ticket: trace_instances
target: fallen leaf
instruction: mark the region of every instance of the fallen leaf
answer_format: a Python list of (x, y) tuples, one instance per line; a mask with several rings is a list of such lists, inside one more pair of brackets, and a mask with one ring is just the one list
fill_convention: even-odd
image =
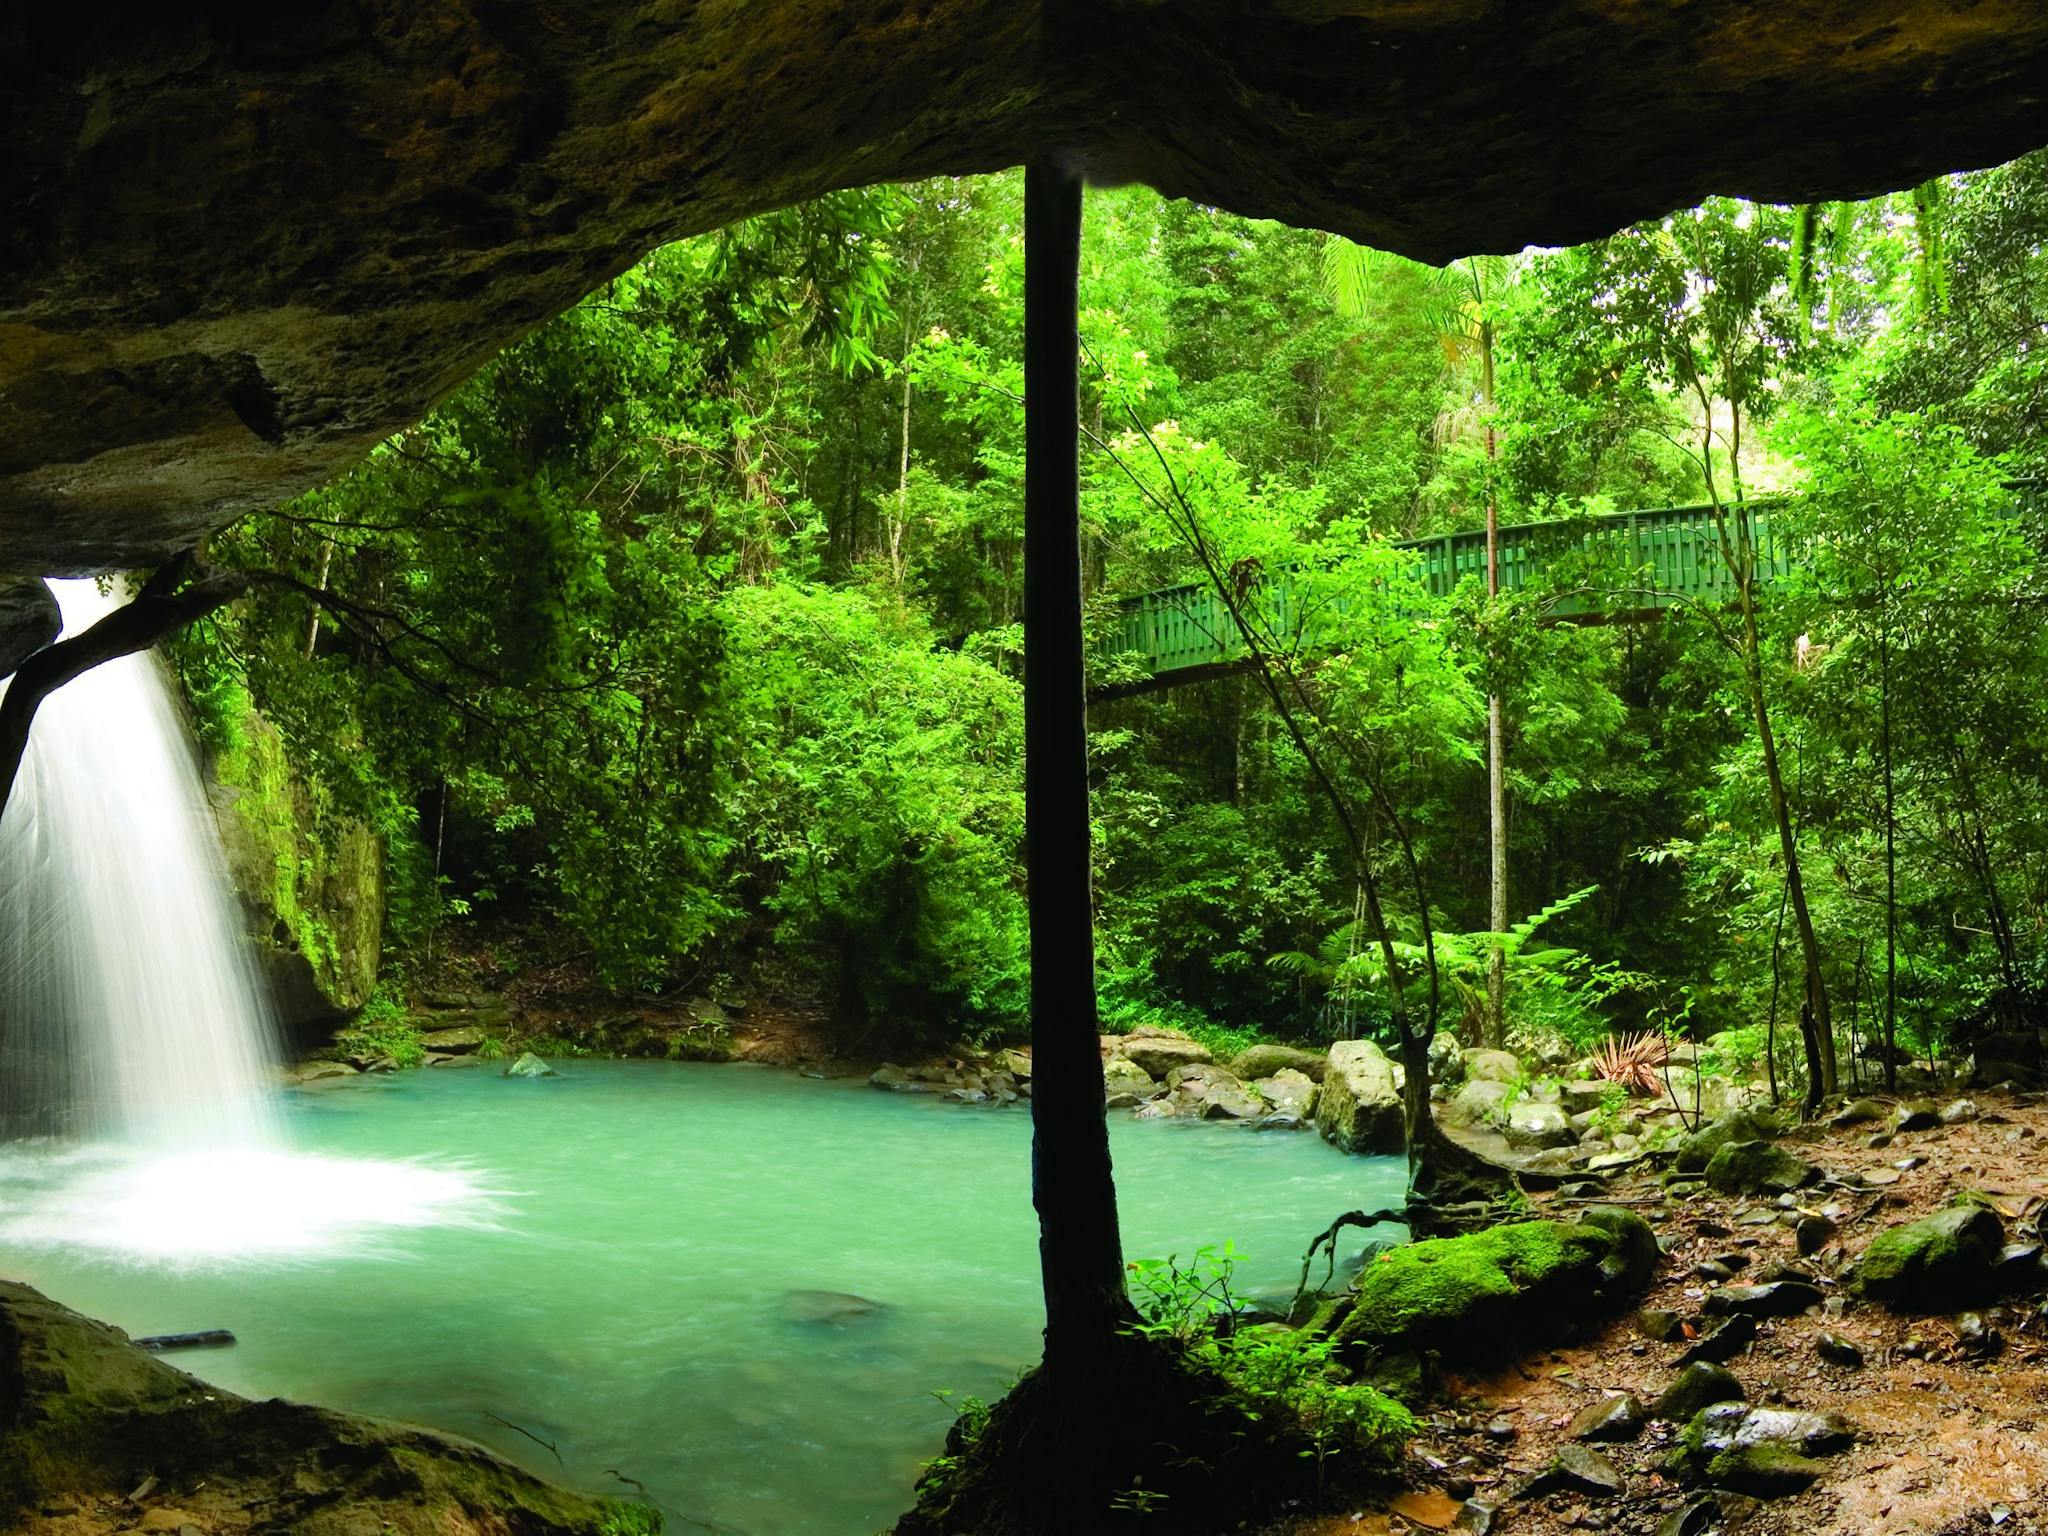
[(1460, 1505), (1439, 1490), (1404, 1492), (1391, 1501), (1389, 1507), (1393, 1512), (1414, 1523), (1433, 1530), (1451, 1529), (1457, 1518)]

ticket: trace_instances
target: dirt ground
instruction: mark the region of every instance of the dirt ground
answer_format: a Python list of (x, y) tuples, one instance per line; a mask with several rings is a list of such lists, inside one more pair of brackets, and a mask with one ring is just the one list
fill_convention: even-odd
[[(1729, 1498), (1707, 1527), (1734, 1536), (2048, 1536), (2048, 1316), (2041, 1289), (1980, 1313), (2003, 1343), (1989, 1358), (1966, 1351), (1952, 1316), (1903, 1317), (1848, 1297), (1841, 1276), (1879, 1230), (1941, 1208), (1966, 1189), (1992, 1197), (2013, 1240), (2048, 1204), (2048, 1095), (1971, 1094), (1983, 1115), (1973, 1122), (1899, 1134), (1881, 1149), (1865, 1145), (1878, 1126), (1809, 1129), (1781, 1143), (1829, 1175), (1797, 1196), (1798, 1208), (1833, 1215), (1839, 1227), (1829, 1244), (1802, 1260), (1775, 1197), (1664, 1196), (1653, 1164), (1641, 1164), (1612, 1180), (1609, 1199), (1632, 1204), (1656, 1225), (1668, 1257), (1641, 1304), (1696, 1322), (1710, 1282), (1694, 1273), (1699, 1263), (1732, 1254), (1747, 1257), (1736, 1280), (1750, 1281), (1782, 1264), (1815, 1281), (1839, 1312), (1759, 1322), (1757, 1340), (1727, 1363), (1755, 1403), (1843, 1414), (1860, 1432), (1855, 1448), (1825, 1462), (1826, 1476), (1806, 1493), (1765, 1503)], [(1651, 1341), (1632, 1311), (1488, 1377), (1459, 1379), (1412, 1448), (1405, 1494), (1274, 1527), (1269, 1536), (1361, 1536), (1476, 1527), (1450, 1494), (1497, 1505), (1491, 1531), (1517, 1536), (1583, 1531), (1652, 1536), (1687, 1495), (1658, 1471), (1678, 1427), (1653, 1421), (1637, 1442), (1596, 1446), (1627, 1478), (1620, 1496), (1602, 1499), (1564, 1492), (1514, 1499), (1518, 1484), (1553, 1460), (1575, 1414), (1604, 1395), (1627, 1391), (1649, 1404), (1675, 1375), (1687, 1340)], [(1866, 1358), (1860, 1370), (1822, 1362), (1814, 1343), (1823, 1328), (1855, 1343)], [(1546, 1214), (1566, 1215), (1582, 1202), (1549, 1193), (1534, 1198)]]

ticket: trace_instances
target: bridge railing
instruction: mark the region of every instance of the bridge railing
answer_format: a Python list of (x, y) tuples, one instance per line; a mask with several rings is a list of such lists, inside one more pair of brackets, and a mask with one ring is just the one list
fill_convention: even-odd
[[(1732, 600), (1736, 585), (1722, 555), (1712, 506), (1701, 505), (1603, 514), (1587, 518), (1508, 525), (1499, 529), (1501, 587), (1510, 592), (1528, 586), (1536, 572), (1570, 556), (1584, 554), (1590, 578), (1584, 590), (1561, 590), (1550, 612), (1565, 620), (1654, 612), (1691, 600)], [(1227, 608), (1209, 583), (1202, 582), (1161, 589), (1125, 599), (1109, 652), (1142, 659), (1152, 675), (1233, 664), (1246, 655)], [(1483, 529), (1395, 542), (1396, 548), (1414, 552), (1416, 578), (1433, 596), (1446, 597), (1468, 576), (1484, 580), (1487, 538)], [(1264, 577), (1253, 599), (1263, 632), (1288, 642), (1313, 641), (1314, 616), (1303, 612), (1303, 596), (1290, 572)], [(1788, 576), (1795, 562), (1787, 541), (1771, 532), (1771, 501), (1749, 503), (1759, 579), (1767, 585)]]

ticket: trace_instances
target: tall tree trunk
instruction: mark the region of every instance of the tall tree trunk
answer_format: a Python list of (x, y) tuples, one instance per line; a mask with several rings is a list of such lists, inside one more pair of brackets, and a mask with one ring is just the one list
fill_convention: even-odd
[[(317, 590), (324, 592), (328, 585), (335, 542), (331, 539), (323, 539), (318, 575), (315, 584)], [(321, 625), (321, 611), (317, 605), (312, 608), (304, 649), (304, 658), (309, 662), (314, 659)]]
[(1026, 437), (1024, 627), (1025, 790), (1033, 1057), (1033, 1200), (1039, 1218), (1041, 1267), (1047, 1315), (1044, 1368), (1053, 1399), (1085, 1410), (1119, 1331), (1130, 1318), (1105, 1117), (1094, 978), (1079, 527), (1077, 293), (1083, 183), (1075, 172), (1038, 160), (1027, 167), (1025, 317)]
[[(1508, 879), (1503, 702), (1498, 692), (1491, 692), (1487, 701), (1488, 726), (1489, 928), (1498, 935), (1508, 927)], [(1497, 441), (1492, 412), (1496, 393), (1491, 322), (1481, 321), (1482, 408), (1485, 413), (1487, 596), (1497, 598), (1500, 588), (1498, 503), (1495, 469)], [(1486, 1043), (1497, 1047), (1505, 1045), (1505, 945), (1496, 940), (1489, 951), (1487, 988)]]
[(1882, 1063), (1886, 1091), (1897, 1092), (1895, 1053), (1896, 1036), (1896, 820), (1891, 717), (1891, 675), (1888, 615), (1881, 614), (1879, 635), (1880, 695), (1880, 746), (1884, 807), (1886, 970)]
[[(1800, 1016), (1809, 1080), (1804, 1106), (1809, 1114), (1838, 1089), (1830, 1007), (1822, 967), (1822, 959), (1805, 892), (1796, 834), (1792, 821), (1764, 684), (1754, 593), (1755, 576), (1753, 546), (1745, 536), (1746, 566), (1736, 574), (1743, 626), (1743, 668), (1767, 778), (1768, 791), (1785, 866), (1786, 887), (1804, 962), (1804, 1003)], [(1737, 512), (1746, 519), (1746, 508)]]

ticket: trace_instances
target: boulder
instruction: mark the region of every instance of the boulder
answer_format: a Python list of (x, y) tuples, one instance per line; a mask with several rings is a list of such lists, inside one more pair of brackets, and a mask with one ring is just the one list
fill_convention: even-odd
[(1961, 1098), (1943, 1106), (1938, 1112), (1941, 1123), (1950, 1125), (1966, 1123), (1977, 1120), (1980, 1116), (1980, 1111), (1975, 1102), (1967, 1098)]
[(1520, 1150), (1536, 1150), (1573, 1145), (1576, 1138), (1562, 1108), (1558, 1105), (1525, 1099), (1514, 1104), (1505, 1116), (1503, 1134), (1510, 1147)]
[(1561, 1090), (1561, 1104), (1571, 1114), (1590, 1114), (1604, 1109), (1611, 1100), (1619, 1101), (1626, 1098), (1626, 1089), (1617, 1083), (1598, 1079), (1585, 1079), (1565, 1083)]
[(1823, 1297), (1819, 1288), (1804, 1281), (1788, 1279), (1753, 1285), (1729, 1285), (1710, 1291), (1702, 1301), (1702, 1310), (1709, 1316), (1739, 1315), (1754, 1318), (1794, 1316), (1821, 1305)]
[(1330, 1047), (1316, 1111), (1316, 1126), (1324, 1138), (1348, 1153), (1397, 1154), (1406, 1145), (1401, 1094), (1392, 1063), (1376, 1044), (1364, 1040), (1340, 1041)]
[(464, 1054), (475, 1051), (484, 1043), (486, 1036), (482, 1029), (472, 1024), (429, 1031), (422, 1035), (421, 1044), (429, 1051), (451, 1055)]
[(1885, 1108), (1875, 1100), (1867, 1098), (1858, 1098), (1848, 1103), (1829, 1120), (1829, 1124), (1838, 1128), (1848, 1128), (1881, 1120), (1885, 1117)]
[(1503, 1050), (1483, 1048), (1471, 1048), (1462, 1052), (1462, 1060), (1467, 1080), (1478, 1079), (1509, 1083), (1525, 1075), (1520, 1061), (1513, 1053)]
[(1489, 1125), (1497, 1123), (1510, 1090), (1508, 1084), (1490, 1079), (1473, 1079), (1464, 1083), (1452, 1098), (1451, 1104), (1456, 1113), (1475, 1125)]
[(1305, 1073), (1291, 1068), (1284, 1069), (1257, 1080), (1252, 1086), (1272, 1107), (1275, 1112), (1304, 1120), (1312, 1118), (1319, 1095), (1318, 1085)]
[(1899, 1103), (1894, 1112), (1890, 1128), (1895, 1133), (1913, 1132), (1931, 1129), (1941, 1123), (1938, 1110), (1930, 1099), (1913, 1099)]
[(1106, 1096), (1113, 1099), (1123, 1096), (1131, 1096), (1138, 1100), (1148, 1099), (1159, 1091), (1160, 1085), (1137, 1063), (1124, 1056), (1112, 1055), (1103, 1065)]
[(1259, 1094), (1221, 1066), (1199, 1065), (1172, 1068), (1167, 1077), (1167, 1088), (1181, 1104), (1183, 1113), (1205, 1119), (1252, 1119), (1264, 1114), (1267, 1106)]
[(1787, 1193), (1818, 1179), (1820, 1170), (1767, 1141), (1730, 1141), (1717, 1148), (1703, 1170), (1710, 1189), (1729, 1194)]
[(1722, 1146), (1732, 1142), (1769, 1141), (1781, 1134), (1783, 1127), (1776, 1117), (1763, 1110), (1740, 1109), (1692, 1133), (1679, 1146), (1675, 1165), (1682, 1172), (1701, 1172)]
[(1687, 1364), (1651, 1407), (1651, 1415), (1656, 1418), (1676, 1422), (1687, 1422), (1703, 1409), (1713, 1404), (1746, 1401), (1746, 1393), (1738, 1380), (1719, 1363), (1700, 1361)]
[(1755, 1340), (1757, 1331), (1754, 1318), (1741, 1312), (1722, 1318), (1701, 1331), (1679, 1358), (1681, 1366), (1705, 1363), (1722, 1366), (1737, 1356)]
[(1856, 1266), (1852, 1283), (1858, 1294), (1905, 1311), (1944, 1311), (1994, 1292), (2005, 1236), (1999, 1217), (1979, 1205), (1958, 1205), (1919, 1220), (1890, 1228), (1871, 1241)]
[(1854, 1426), (1838, 1415), (1749, 1406), (1741, 1403), (1720, 1403), (1702, 1409), (1689, 1422), (1670, 1461), (1670, 1470), (1687, 1483), (1704, 1484), (1756, 1497), (1773, 1497), (1801, 1491), (1822, 1474), (1813, 1458), (1834, 1455), (1850, 1448), (1857, 1438)]
[(1440, 1027), (1429, 1044), (1428, 1059), (1433, 1083), (1454, 1087), (1464, 1080), (1464, 1066), (1461, 1049), (1456, 1036)]
[(1622, 1474), (1607, 1458), (1583, 1445), (1567, 1445), (1560, 1449), (1549, 1466), (1524, 1482), (1515, 1492), (1516, 1499), (1525, 1500), (1553, 1492), (1566, 1492), (1597, 1497), (1611, 1497), (1621, 1492), (1624, 1485)]
[(1325, 1053), (1277, 1043), (1260, 1043), (1239, 1054), (1230, 1064), (1230, 1069), (1239, 1079), (1249, 1082), (1275, 1075), (1284, 1070), (1292, 1070), (1319, 1082), (1326, 1068), (1327, 1058)]
[(553, 1067), (531, 1052), (524, 1052), (504, 1070), (503, 1076), (521, 1078), (544, 1078), (558, 1075)]
[[(643, 1528), (607, 1502), (553, 1487), (469, 1441), (276, 1399), (255, 1402), (195, 1378), (140, 1350), (117, 1330), (69, 1311), (21, 1284), (0, 1284), (0, 1529), (161, 1530), (324, 1533), (330, 1536), (441, 1536), (453, 1532), (521, 1533), (525, 1536), (590, 1536)], [(51, 1526), (39, 1510), (125, 1510), (115, 1521), (58, 1516)], [(138, 1509), (128, 1496), (162, 1490), (155, 1510)]]
[(870, 1086), (887, 1091), (910, 1093), (938, 1091), (935, 1085), (913, 1076), (906, 1069), (894, 1064), (886, 1063), (874, 1070), (869, 1079)]
[(1605, 1397), (1582, 1410), (1571, 1421), (1567, 1433), (1574, 1439), (1585, 1441), (1626, 1441), (1635, 1439), (1644, 1428), (1645, 1416), (1641, 1402), (1631, 1394), (1620, 1394)]
[(1214, 1059), (1208, 1048), (1184, 1034), (1151, 1027), (1146, 1027), (1115, 1039), (1111, 1055), (1132, 1062), (1152, 1077), (1163, 1078), (1176, 1066), (1209, 1065)]
[(1458, 1360), (1486, 1360), (1504, 1348), (1525, 1351), (1531, 1338), (1634, 1297), (1647, 1281), (1659, 1257), (1654, 1233), (1641, 1217), (1620, 1208), (1592, 1207), (1576, 1222), (1539, 1220), (1503, 1224), (1463, 1236), (1427, 1240), (1395, 1247), (1367, 1266), (1359, 1278), (1355, 1303), (1335, 1334), (1340, 1348), (1355, 1359), (1431, 1353)]

